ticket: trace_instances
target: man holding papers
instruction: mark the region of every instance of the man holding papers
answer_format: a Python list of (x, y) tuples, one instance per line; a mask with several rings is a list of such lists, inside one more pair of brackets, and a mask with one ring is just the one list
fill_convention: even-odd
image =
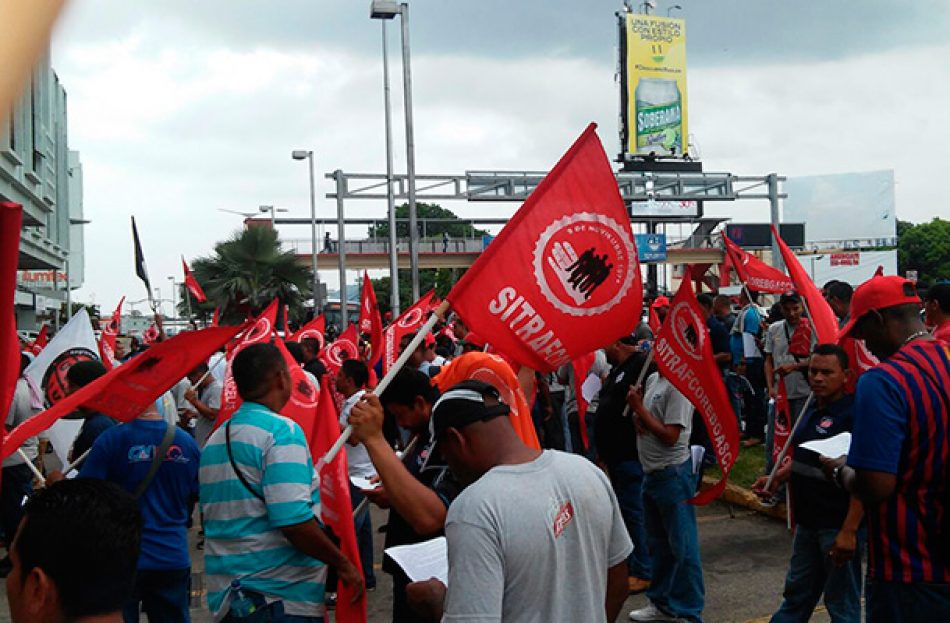
[(518, 437), (507, 416), (509, 408), (491, 385), (471, 380), (454, 385), (435, 404), (430, 425), (431, 435), (452, 469), (463, 483), (470, 483), (449, 508), (445, 528), (448, 545), (448, 586), (435, 579), (411, 584), (407, 591), (411, 604), (425, 611), (431, 620), (464, 621), (615, 621), (628, 592), (626, 560), (633, 548), (608, 478), (583, 457), (556, 451), (541, 451), (529, 447)]
[(769, 498), (780, 483), (790, 481), (793, 514), (797, 523), (791, 560), (786, 578), (783, 603), (771, 619), (772, 623), (808, 622), (822, 594), (832, 621), (859, 623), (861, 611), (861, 558), (865, 537), (861, 525), (864, 513), (859, 501), (830, 482), (822, 471), (819, 454), (800, 445), (805, 442), (828, 439), (852, 429), (853, 415), (853, 397), (843, 392), (851, 373), (846, 352), (837, 345), (823, 344), (815, 347), (809, 363), (808, 380), (818, 405), (805, 412), (792, 440), (794, 453), (791, 461), (779, 469), (770, 490), (764, 490), (768, 476), (758, 478), (752, 489), (761, 496)]

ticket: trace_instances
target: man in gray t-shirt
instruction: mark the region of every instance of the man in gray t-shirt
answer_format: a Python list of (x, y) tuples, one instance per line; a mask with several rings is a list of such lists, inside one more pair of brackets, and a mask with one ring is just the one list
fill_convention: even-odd
[(218, 417), (221, 404), (222, 386), (212, 375), (208, 374), (208, 365), (203, 363), (198, 366), (187, 375), (189, 380), (192, 384), (199, 383), (184, 392), (185, 400), (190, 404), (187, 410), (195, 420), (194, 435), (199, 448), (203, 448), (214, 429), (214, 425)]
[(630, 612), (630, 620), (643, 622), (673, 620), (700, 621), (704, 603), (704, 587), (695, 510), (688, 500), (694, 496), (696, 485), (688, 444), (693, 406), (669, 381), (658, 373), (654, 373), (648, 378), (644, 397), (633, 387), (628, 394), (627, 399), (635, 418), (640, 460), (645, 472), (643, 496), (648, 540), (653, 562), (652, 583), (645, 593), (650, 601), (649, 606)]
[(633, 548), (608, 479), (585, 458), (556, 451), (540, 451), (526, 446), (512, 429), (505, 406), (492, 386), (476, 381), (466, 381), (448, 390), (435, 405), (431, 421), (432, 434), (454, 473), (470, 484), (449, 507), (445, 528), (449, 561), (448, 590), (437, 580), (410, 584), (407, 593), (412, 603), (431, 617), (456, 622), (539, 621), (614, 622), (627, 595), (627, 559)]

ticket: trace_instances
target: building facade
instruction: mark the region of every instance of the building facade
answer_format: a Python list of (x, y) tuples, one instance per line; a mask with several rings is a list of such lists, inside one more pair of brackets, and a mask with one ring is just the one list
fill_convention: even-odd
[(15, 202), (23, 206), (23, 224), (19, 252), (17, 293), (15, 297), (18, 329), (37, 329), (44, 321), (58, 327), (60, 311), (69, 297), (70, 290), (80, 287), (83, 279), (82, 200), (82, 171), (78, 152), (68, 150), (67, 95), (51, 65), (48, 51), (34, 67), (29, 83), (25, 85), (9, 119), (0, 120), (0, 200)]

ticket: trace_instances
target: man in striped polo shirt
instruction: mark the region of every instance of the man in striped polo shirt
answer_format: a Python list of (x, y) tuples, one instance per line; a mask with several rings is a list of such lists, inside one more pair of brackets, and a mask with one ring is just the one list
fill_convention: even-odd
[(920, 318), (920, 301), (913, 282), (897, 276), (880, 276), (863, 283), (853, 294), (851, 319), (842, 329), (842, 335), (862, 339), (882, 363), (861, 376), (856, 395), (852, 444), (845, 465), (835, 462), (831, 475), (835, 482), (857, 495), (865, 504), (869, 525), (869, 577), (866, 594), (867, 620), (871, 623), (950, 621), (950, 518), (947, 506), (950, 440), (950, 346), (931, 337)]
[(336, 568), (340, 581), (357, 587), (357, 597), (361, 596), (362, 576), (323, 532), (315, 518), (319, 513), (319, 483), (302, 429), (294, 422), (277, 414), (291, 396), (291, 378), (280, 351), (271, 344), (256, 344), (243, 349), (233, 360), (232, 373), (243, 403), (228, 422), (210, 436), (201, 457), (200, 494), (206, 537), (205, 566), (209, 605), (216, 621), (242, 621), (230, 609), (234, 591), (230, 590), (232, 581), (239, 580), (242, 592), (261, 608), (265, 603), (283, 623), (310, 623), (323, 622), (325, 563)]

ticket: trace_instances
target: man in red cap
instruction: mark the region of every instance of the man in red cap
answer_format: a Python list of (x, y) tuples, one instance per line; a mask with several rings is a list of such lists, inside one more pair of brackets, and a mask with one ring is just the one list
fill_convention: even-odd
[(897, 276), (873, 277), (854, 292), (851, 317), (840, 334), (865, 340), (867, 346), (882, 362), (860, 377), (855, 402), (852, 444), (846, 460), (823, 461), (832, 481), (858, 496), (864, 502), (868, 519), (869, 561), (866, 616), (869, 623), (950, 621), (950, 509), (948, 505), (950, 443), (950, 346), (931, 337), (920, 317), (921, 302), (913, 282)]
[(475, 351), (481, 352), (485, 350), (486, 342), (482, 337), (471, 331), (470, 330), (462, 341), (462, 354)]

